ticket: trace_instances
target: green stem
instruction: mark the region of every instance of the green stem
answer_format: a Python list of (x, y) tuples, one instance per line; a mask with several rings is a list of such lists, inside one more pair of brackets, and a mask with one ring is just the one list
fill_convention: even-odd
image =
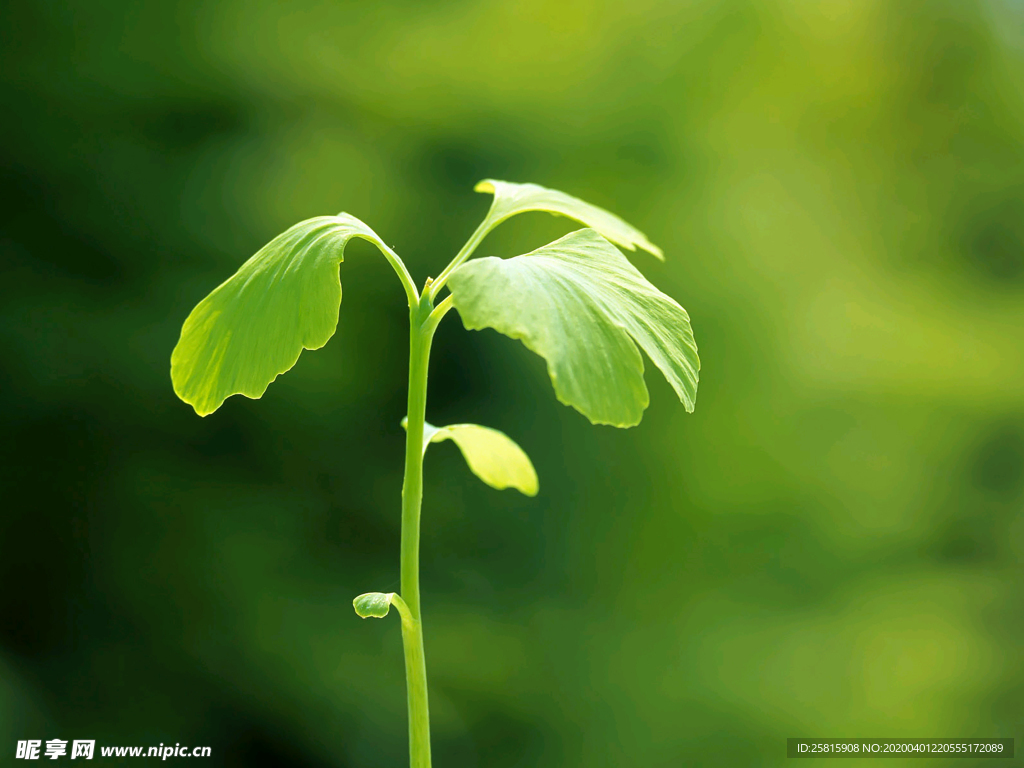
[(435, 322), (430, 322), (431, 302), (427, 294), (410, 310), (410, 354), (405, 471), (402, 500), (401, 563), (401, 595), (407, 605), (411, 620), (402, 624), (406, 668), (411, 768), (431, 768), (430, 750), (428, 700), (419, 588), (419, 547), (422, 492), (423, 442), (429, 357)]

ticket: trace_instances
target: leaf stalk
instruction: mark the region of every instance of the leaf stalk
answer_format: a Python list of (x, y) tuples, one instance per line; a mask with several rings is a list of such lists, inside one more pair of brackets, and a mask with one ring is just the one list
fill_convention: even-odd
[(382, 252), (386, 259), (393, 268), (402, 284), (407, 296), (410, 310), (418, 306), (420, 299), (420, 295), (416, 287), (412, 277), (402, 259), (389, 247), (380, 242)]
[(391, 599), (392, 603), (398, 611), (401, 619), (403, 628), (407, 627), (411, 628), (417, 622), (412, 616), (407, 604), (401, 596), (397, 594), (393, 594)]
[(431, 284), (427, 293), (432, 301), (436, 297), (454, 270), (468, 259), (486, 236), (500, 221), (494, 220), (492, 215), (496, 205), (496, 200), (491, 206), (486, 216), (454, 258)]

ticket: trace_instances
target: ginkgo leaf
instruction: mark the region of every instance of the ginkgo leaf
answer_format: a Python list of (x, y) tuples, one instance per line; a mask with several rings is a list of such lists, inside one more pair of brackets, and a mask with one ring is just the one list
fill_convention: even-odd
[(626, 427), (638, 424), (650, 399), (643, 377), (644, 365), (637, 344), (643, 349), (668, 380), (689, 413), (694, 409), (700, 365), (687, 311), (651, 284), (618, 250), (592, 228), (573, 233), (528, 254), (504, 260), (492, 257), (466, 262), (452, 273), (449, 284), (453, 300), (467, 330), (492, 328), (512, 338), (520, 339), (526, 347), (544, 357), (558, 400), (577, 409), (595, 423)]
[(353, 600), (353, 606), (356, 614), (362, 618), (382, 618), (388, 615), (391, 605), (396, 596), (396, 593), (384, 593), (374, 592), (360, 595)]
[[(424, 455), (429, 444), (450, 440), (458, 446), (470, 470), (487, 485), (499, 490), (511, 487), (528, 496), (536, 496), (539, 487), (537, 475), (530, 459), (518, 444), (498, 430), (474, 424), (459, 424), (437, 427), (424, 422), (423, 449)], [(402, 426), (406, 426), (407, 420), (403, 419)]]
[(614, 214), (565, 193), (530, 183), (522, 184), (489, 179), (478, 182), (474, 191), (494, 194), (494, 201), (487, 220), (494, 226), (516, 214), (529, 211), (544, 211), (573, 219), (597, 231), (610, 241), (632, 251), (638, 246), (662, 260), (663, 256), (661, 249), (651, 243), (644, 234)]
[(337, 326), (342, 292), (338, 268), (348, 241), (355, 236), (375, 243), (390, 260), (397, 258), (368, 226), (354, 217), (343, 213), (336, 216), (321, 216), (298, 223), (268, 243), (193, 309), (185, 322), (171, 358), (171, 375), (175, 393), (203, 416), (215, 411), (227, 397), (237, 394), (259, 399), (273, 380), (294, 365), (303, 349), (319, 349), (331, 338)]

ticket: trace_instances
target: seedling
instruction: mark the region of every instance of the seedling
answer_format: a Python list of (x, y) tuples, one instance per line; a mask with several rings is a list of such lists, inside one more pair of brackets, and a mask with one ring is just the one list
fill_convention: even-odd
[[(354, 599), (355, 612), (362, 617), (385, 617), (394, 604), (401, 618), (406, 669), (411, 767), (430, 767), (428, 702), (419, 583), (419, 548), (423, 461), (428, 445), (450, 439), (459, 447), (471, 471), (494, 489), (514, 488), (531, 497), (539, 490), (533, 463), (516, 443), (499, 431), (470, 423), (436, 427), (425, 422), (428, 364), (432, 340), (439, 323), (454, 306), (468, 330), (495, 329), (543, 357), (558, 400), (578, 410), (593, 423), (626, 428), (638, 424), (649, 401), (639, 346), (662, 372), (689, 413), (694, 409), (700, 365), (687, 311), (645, 279), (615, 246), (634, 251), (638, 247), (663, 260), (662, 252), (639, 231), (611, 213), (563, 193), (536, 185), (484, 180), (475, 189), (495, 196), (486, 216), (456, 257), (419, 291), (400, 257), (368, 226), (348, 213), (313, 218), (296, 224), (267, 244), (194, 308), (186, 320), (170, 361), (174, 391), (202, 417), (213, 412), (232, 394), (260, 398), (274, 379), (294, 366), (303, 350), (323, 347), (337, 328), (341, 298), (339, 268), (347, 242), (356, 236), (373, 243), (390, 263), (404, 288), (410, 311), (410, 355), (402, 511), (400, 593), (367, 593)], [(532, 252), (512, 258), (469, 259), (487, 234), (506, 219), (525, 211), (544, 211), (576, 220), (586, 226)], [(438, 303), (438, 296), (445, 287), (450, 292)]]

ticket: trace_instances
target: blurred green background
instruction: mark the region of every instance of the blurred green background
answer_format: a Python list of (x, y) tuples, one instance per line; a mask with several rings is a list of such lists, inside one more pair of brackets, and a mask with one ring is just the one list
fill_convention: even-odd
[[(494, 332), (466, 333), (453, 312), (436, 340), (427, 417), (436, 424), (470, 420), (505, 430), (531, 454), (542, 481), (537, 499), (489, 490), (469, 474), (453, 445), (435, 446), (427, 459), (422, 567), (435, 760), (437, 767), (782, 765), (787, 736), (1005, 736), (1024, 737), (1024, 13), (1020, 2), (830, 0), (826, 2), (308, 2), (62, 2), (6, 3), (0, 13), (0, 158), (4, 198), (0, 219), (3, 458), (0, 555), (0, 750), (10, 759), (17, 738), (95, 738), (100, 744), (210, 744), (215, 765), (399, 767), (406, 759), (403, 669), (398, 621), (360, 622), (350, 608), (356, 593), (397, 588), (407, 329), (403, 291), (370, 245), (354, 243), (341, 270), (345, 293), (337, 335), (254, 401), (236, 397), (205, 420), (172, 395), (168, 356), (190, 308), (270, 238), (300, 219), (345, 210), (365, 220), (404, 256), (418, 281), (440, 270), (483, 216), (490, 198), (471, 192), (480, 177), (540, 182), (609, 208), (646, 231), (668, 260), (630, 255), (646, 276), (690, 310), (703, 364), (696, 414), (689, 416), (649, 364), (650, 408), (638, 429), (597, 428), (554, 399), (541, 359)], [(574, 228), (565, 220), (534, 213), (506, 224), (483, 244), (480, 255), (520, 254)]]

